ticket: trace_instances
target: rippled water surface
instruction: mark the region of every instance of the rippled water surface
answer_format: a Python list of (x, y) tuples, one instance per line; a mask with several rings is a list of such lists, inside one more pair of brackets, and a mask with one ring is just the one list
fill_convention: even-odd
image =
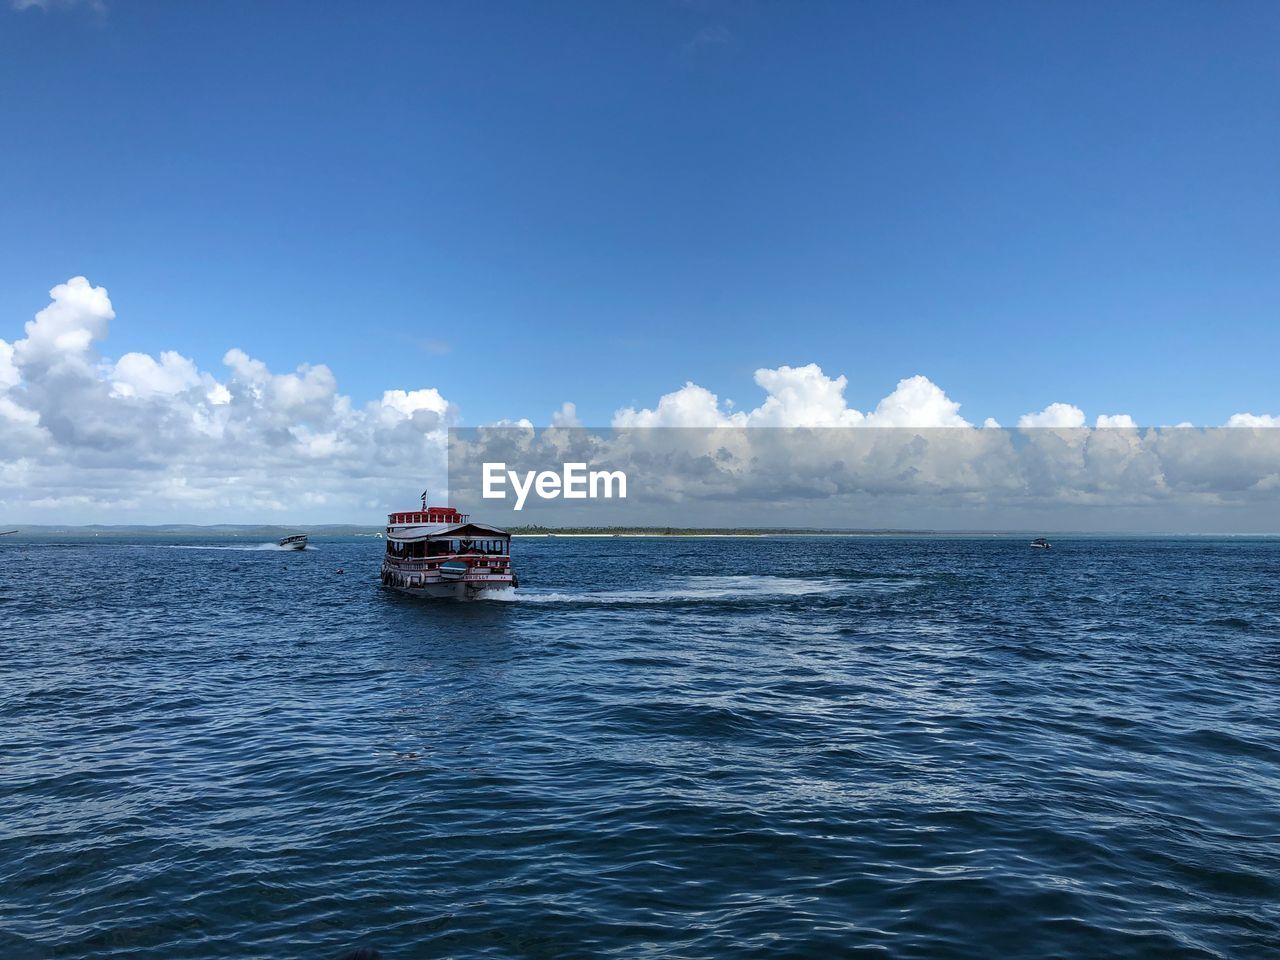
[(25, 542), (0, 540), (0, 953), (5, 957), (332, 957), (356, 945), (376, 946), (387, 957), (1051, 957), (1260, 957), (1280, 954), (1280, 541), (1062, 540), (1046, 554), (1017, 539), (521, 539), (514, 550), (523, 586), (512, 598), (466, 604), (407, 600), (377, 585), (380, 540), (322, 540), (303, 554), (217, 543)]

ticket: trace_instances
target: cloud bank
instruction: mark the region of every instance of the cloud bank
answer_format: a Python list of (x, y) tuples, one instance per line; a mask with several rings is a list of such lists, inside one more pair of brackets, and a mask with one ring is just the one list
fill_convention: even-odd
[[(1271, 429), (1038, 426), (998, 429), (948, 426), (859, 428), (811, 426), (773, 427), (719, 425), (707, 427), (645, 425), (594, 430), (569, 427), (500, 426), (450, 431), (450, 486), (455, 504), (498, 523), (585, 526), (689, 526), (820, 527), (830, 529), (1024, 529), (1132, 532), (1280, 533), (1280, 431)], [(584, 471), (620, 471), (628, 477), (627, 499), (537, 496), (517, 507), (515, 499), (484, 497), (484, 464), (499, 463), (520, 477), (560, 469), (561, 463), (582, 463)]]
[[(77, 276), (51, 289), (49, 301), (13, 340), (0, 339), (0, 523), (145, 522), (372, 522), (424, 485), (444, 489), (448, 428), (461, 422), (459, 407), (433, 387), (410, 383), (386, 389), (379, 400), (358, 405), (340, 391), (332, 371), (323, 364), (302, 364), (292, 371), (275, 372), (240, 346), (227, 349), (220, 370), (206, 372), (177, 350), (111, 357), (101, 350), (116, 316), (107, 290)], [(978, 429), (960, 414), (960, 405), (924, 375), (906, 377), (871, 410), (855, 410), (844, 397), (848, 381), (810, 365), (757, 369), (754, 379), (764, 398), (753, 408), (741, 410), (693, 381), (659, 398), (652, 407), (618, 409), (611, 420), (613, 428), (716, 428), (723, 433), (707, 443), (738, 456), (735, 444), (761, 445), (765, 431), (752, 440), (730, 440), (722, 428), (947, 428), (966, 443), (967, 456), (897, 463), (917, 484), (926, 477), (943, 486), (996, 483), (1005, 467), (984, 468), (981, 462), (1008, 441), (989, 417)], [(1175, 468), (1194, 475), (1194, 455), (1178, 456), (1171, 440), (1156, 458), (1128, 414), (1099, 414), (1091, 431), (1082, 409), (1057, 401), (1018, 419), (1019, 429), (1059, 431), (1057, 454), (1039, 467), (1065, 491), (1097, 488), (1099, 464), (1106, 463), (1111, 478), (1127, 476), (1148, 485)], [(801, 485), (804, 496), (838, 493), (841, 481), (819, 465), (790, 462), (791, 471), (813, 468)], [(1227, 423), (1240, 428), (1280, 427), (1278, 416), (1241, 412)], [(575, 405), (568, 401), (548, 419), (563, 432), (581, 426)], [(1196, 480), (1209, 495), (1214, 485), (1245, 482), (1214, 474)], [(751, 481), (781, 496), (786, 490), (766, 477)], [(506, 420), (507, 425), (528, 428), (529, 419)], [(1259, 482), (1257, 469), (1243, 471), (1251, 484)]]
[(276, 373), (240, 348), (228, 349), (219, 373), (204, 372), (180, 352), (128, 353), (112, 361), (98, 351), (115, 316), (107, 291), (78, 276), (50, 290), (51, 303), (25, 324), (25, 336), (10, 343), (0, 339), (0, 510), (10, 521), (55, 522), (344, 520), (375, 517), (423, 481), (443, 486), (446, 432), (457, 410), (435, 388), (387, 389), (378, 401), (358, 406), (339, 392), (333, 372), (324, 364), (303, 364), (291, 372)]

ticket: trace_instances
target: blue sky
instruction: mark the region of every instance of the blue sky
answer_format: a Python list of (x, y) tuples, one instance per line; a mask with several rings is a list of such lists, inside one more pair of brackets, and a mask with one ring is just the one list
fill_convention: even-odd
[(975, 418), (1006, 422), (1058, 400), (1151, 423), (1221, 423), (1238, 411), (1276, 412), (1280, 243), (1280, 6), (1244, 3), (1008, 4), (894, 3), (270, 3), (54, 2), (0, 13), (1, 188), (0, 335), (13, 341), (55, 284), (79, 274), (109, 289), (116, 314), (105, 352), (176, 350), (212, 370), (233, 345), (283, 371), (305, 362), (328, 364), (344, 392), (362, 404), (390, 388), (438, 387), (469, 423), (523, 415), (540, 422), (566, 399), (592, 424), (693, 381), (746, 407), (760, 401), (754, 369), (812, 362), (849, 378), (848, 403), (866, 410), (904, 377), (924, 373)]

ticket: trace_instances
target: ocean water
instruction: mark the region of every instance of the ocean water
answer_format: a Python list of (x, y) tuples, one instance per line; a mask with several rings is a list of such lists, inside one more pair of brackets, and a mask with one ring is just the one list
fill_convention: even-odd
[(362, 945), (397, 958), (752, 957), (1266, 957), (1280, 952), (1280, 540), (1060, 539), (1048, 554), (1017, 538), (517, 539), (520, 590), (502, 600), (468, 603), (411, 601), (377, 585), (380, 540), (323, 540), (302, 554), (230, 543), (31, 542), (0, 540), (0, 955), (9, 958), (328, 958)]

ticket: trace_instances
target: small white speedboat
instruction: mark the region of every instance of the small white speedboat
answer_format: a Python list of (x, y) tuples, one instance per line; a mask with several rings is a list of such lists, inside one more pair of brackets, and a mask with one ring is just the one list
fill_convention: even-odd
[(295, 550), (302, 550), (306, 548), (308, 540), (308, 535), (302, 534), (283, 537), (278, 542), (278, 546), (286, 549)]
[(1032, 540), (1029, 545), (1033, 548), (1042, 549), (1051, 549), (1051, 545), (1046, 538), (1040, 537)]

